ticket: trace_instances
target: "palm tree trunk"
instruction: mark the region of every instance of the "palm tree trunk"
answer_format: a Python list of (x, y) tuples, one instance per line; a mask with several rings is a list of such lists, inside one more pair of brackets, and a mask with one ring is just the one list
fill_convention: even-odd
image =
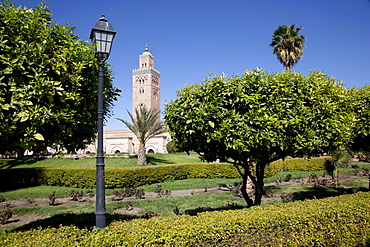
[(333, 172), (333, 186), (336, 187), (338, 186), (339, 170), (336, 166)]
[(138, 153), (138, 166), (146, 166), (147, 164), (146, 155), (146, 151), (145, 144), (140, 143)]

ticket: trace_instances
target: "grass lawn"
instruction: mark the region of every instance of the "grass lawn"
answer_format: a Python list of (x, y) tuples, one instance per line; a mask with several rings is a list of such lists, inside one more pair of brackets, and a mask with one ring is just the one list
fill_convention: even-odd
[[(70, 158), (64, 158), (28, 159), (11, 159), (13, 160), (4, 159), (0, 160), (0, 169), (19, 168), (26, 168), (43, 167), (54, 168), (58, 167), (89, 168), (95, 168), (96, 162), (95, 157), (89, 156), (78, 159)], [(199, 155), (195, 154), (190, 154), (190, 155), (179, 153), (181, 154), (147, 154), (147, 161), (149, 166), (160, 165), (172, 164), (189, 163), (204, 163), (199, 159)], [(109, 156), (105, 158), (105, 168), (113, 168), (136, 167), (137, 165), (137, 158), (133, 156), (128, 158), (120, 156), (115, 157)]]

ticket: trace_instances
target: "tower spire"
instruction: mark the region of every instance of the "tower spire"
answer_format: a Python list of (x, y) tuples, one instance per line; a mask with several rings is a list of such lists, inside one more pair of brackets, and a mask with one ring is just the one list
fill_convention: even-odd
[(148, 51), (148, 44), (146, 44), (145, 52), (146, 51)]

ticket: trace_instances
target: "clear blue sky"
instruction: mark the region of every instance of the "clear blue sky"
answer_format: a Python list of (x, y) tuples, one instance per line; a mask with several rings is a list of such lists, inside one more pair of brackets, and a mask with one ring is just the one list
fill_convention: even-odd
[[(176, 90), (181, 90), (185, 84), (199, 83), (211, 73), (219, 75), (223, 72), (229, 76), (259, 67), (270, 72), (279, 72), (284, 69), (272, 52), (272, 48), (268, 46), (271, 41), (273, 31), (280, 25), (290, 25), (296, 23), (298, 27), (303, 27), (300, 33), (306, 36), (306, 46), (303, 57), (293, 70), (307, 75), (312, 70), (322, 70), (326, 74), (344, 82), (347, 88), (362, 87), (370, 83), (370, 0), (193, 0), (73, 0), (48, 0), (46, 4), (51, 5), (52, 18), (62, 25), (68, 23), (77, 28), (76, 33), (84, 40), (88, 40), (91, 29), (103, 13), (117, 33), (108, 62), (113, 65), (115, 76), (114, 85), (122, 90), (122, 94), (114, 109), (114, 116), (108, 120), (105, 129), (127, 128), (116, 117), (129, 120), (126, 109), (131, 110), (131, 83), (132, 69), (138, 68), (138, 58), (147, 43), (155, 59), (155, 68), (161, 72), (161, 93), (162, 111), (164, 108), (163, 103), (176, 97)], [(39, 4), (42, 0), (13, 0), (16, 4), (31, 7)]]

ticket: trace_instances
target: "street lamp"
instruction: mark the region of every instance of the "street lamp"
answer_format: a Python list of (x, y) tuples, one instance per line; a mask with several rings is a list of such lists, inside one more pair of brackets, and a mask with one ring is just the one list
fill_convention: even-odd
[(96, 23), (95, 27), (91, 31), (90, 38), (95, 46), (96, 56), (99, 60), (99, 77), (98, 100), (98, 132), (97, 145), (96, 168), (96, 211), (95, 215), (96, 217), (96, 227), (102, 229), (106, 228), (106, 218), (105, 195), (104, 169), (105, 165), (104, 163), (103, 142), (103, 124), (104, 102), (103, 96), (104, 84), (104, 63), (108, 58), (110, 54), (112, 43), (116, 33), (113, 29), (112, 25), (106, 20), (104, 14)]

